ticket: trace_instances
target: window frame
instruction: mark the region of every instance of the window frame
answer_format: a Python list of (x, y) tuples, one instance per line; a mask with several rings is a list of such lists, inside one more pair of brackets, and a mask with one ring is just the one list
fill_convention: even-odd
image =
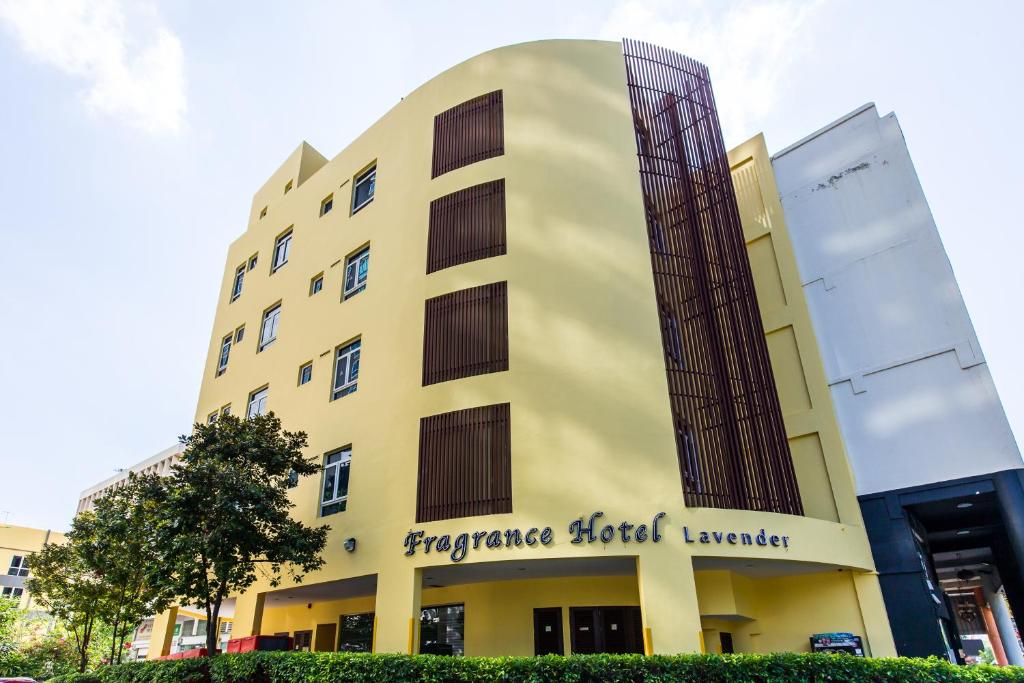
[[(359, 372), (361, 361), (361, 336), (336, 347), (334, 357), (331, 394), (331, 400), (335, 401), (356, 391), (358, 386)], [(346, 380), (339, 387), (338, 378), (339, 361), (345, 358), (345, 368), (344, 373)], [(353, 356), (355, 356), (355, 378), (351, 377)]]
[(222, 339), (218, 356), (218, 362), (215, 377), (219, 377), (225, 374), (229, 364), (231, 347), (234, 339), (234, 332), (231, 332)]
[(334, 200), (333, 193), (331, 193), (321, 201), (319, 215), (321, 217), (325, 216), (328, 213), (333, 209), (333, 202)]
[(207, 416), (207, 425), (214, 424), (217, 420), (219, 416), (219, 410), (215, 410)]
[[(377, 162), (375, 161), (354, 177), (353, 181), (351, 206), (350, 215), (353, 215), (373, 201), (375, 197), (375, 187), (377, 166)], [(367, 199), (357, 204), (358, 193), (360, 186), (367, 182), (371, 183), (372, 188)]]
[(324, 273), (322, 272), (314, 276), (310, 281), (309, 296), (312, 296), (322, 291), (323, 287)]
[(237, 346), (243, 340), (245, 332), (245, 324), (238, 326), (234, 332), (234, 344)]
[(260, 415), (266, 414), (266, 405), (269, 398), (269, 385), (265, 385), (250, 392), (247, 403), (246, 414), (247, 419), (254, 417), (253, 410), (253, 405), (258, 401), (261, 394), (263, 395), (261, 399), (261, 405), (262, 411), (255, 414)]
[[(312, 361), (308, 361), (300, 365), (298, 373), (298, 382), (297, 386), (303, 386), (303, 385), (311, 382), (312, 378)], [(304, 371), (308, 370), (308, 377), (303, 381)]]
[[(323, 457), (322, 476), (320, 489), (318, 513), (319, 518), (346, 511), (349, 494), (349, 485), (351, 473), (352, 445), (348, 445), (325, 453)], [(328, 471), (334, 469), (334, 477), (332, 495), (331, 499), (325, 499), (325, 492), (328, 475)], [(343, 467), (348, 468), (348, 475), (345, 479), (345, 490), (343, 494), (339, 494), (339, 488), (342, 479), (341, 472)], [(323, 509), (337, 505), (342, 505), (341, 509), (325, 513)], [(335, 455), (341, 456), (335, 462), (329, 462), (330, 458)]]
[[(342, 301), (348, 300), (366, 289), (368, 281), (368, 263), (370, 256), (370, 245), (368, 244), (346, 257), (343, 275), (343, 280)], [(361, 283), (359, 281), (359, 261), (366, 260), (366, 273)], [(349, 279), (349, 269), (355, 266), (355, 276), (353, 285), (350, 289), (348, 285)]]
[[(259, 340), (257, 347), (257, 353), (261, 352), (270, 347), (276, 341), (278, 332), (282, 305), (280, 301), (264, 310), (261, 321)], [(276, 315), (272, 331), (273, 335), (270, 339), (266, 339), (266, 328), (268, 320), (276, 311)]]
[(7, 572), (7, 576), (25, 577), (29, 575), (29, 568), (26, 555), (12, 555), (11, 561)]
[(283, 194), (287, 194), (288, 193), (292, 190), (294, 186), (294, 182), (293, 179), (289, 179), (285, 185), (284, 189)]
[(6, 598), (20, 601), (24, 594), (24, 587), (14, 586), (2, 586), (0, 590), (0, 598)]
[(244, 263), (236, 268), (231, 291), (230, 302), (233, 302), (241, 296), (243, 289), (245, 272), (247, 272), (247, 264)]
[(258, 262), (258, 252), (252, 255), (248, 260), (248, 270), (250, 271), (254, 270)]
[[(289, 262), (293, 233), (293, 227), (290, 227), (275, 238), (274, 248), (272, 253), (271, 274), (275, 273)], [(282, 245), (284, 246), (283, 253), (283, 260), (279, 260), (281, 257), (281, 249)]]

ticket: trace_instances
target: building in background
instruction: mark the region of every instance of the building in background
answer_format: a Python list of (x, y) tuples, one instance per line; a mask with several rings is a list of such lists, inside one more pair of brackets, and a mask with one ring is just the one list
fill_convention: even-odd
[(987, 641), (1001, 663), (1024, 664), (1013, 614), (1024, 616), (1024, 492), (1021, 482), (1023, 464), (895, 115), (881, 116), (870, 103), (773, 156), (772, 163), (831, 393), (852, 465), (898, 652), (908, 656), (939, 655), (958, 661)]
[(40, 529), (0, 524), (0, 597), (16, 600), (20, 608), (26, 610), (34, 610), (33, 600), (26, 588), (26, 581), (31, 575), (31, 571), (29, 559), (32, 554), (38, 552), (48, 543), (64, 543), (64, 534), (47, 529)]
[[(292, 495), (298, 520), (330, 527), (325, 567), (296, 586), (255, 585), (235, 602), (234, 636), (287, 633), (303, 649), (501, 655), (565, 652), (806, 651), (815, 633), (855, 633), (861, 652), (879, 657), (895, 651), (862, 517), (764, 141), (758, 137), (726, 155), (705, 68), (677, 54), (639, 44), (568, 40), (530, 43), (494, 50), (457, 65), (416, 90), (330, 161), (304, 142), (255, 195), (246, 231), (230, 246), (195, 419), (276, 412), (287, 429), (305, 431), (324, 472), (299, 482)], [(153, 621), (149, 658), (168, 653), (178, 619), (171, 611)]]
[(165, 476), (171, 474), (171, 467), (176, 464), (184, 446), (178, 443), (128, 468), (122, 470), (113, 476), (82, 491), (79, 498), (76, 514), (92, 508), (95, 501), (111, 490), (127, 480), (130, 474), (154, 474)]

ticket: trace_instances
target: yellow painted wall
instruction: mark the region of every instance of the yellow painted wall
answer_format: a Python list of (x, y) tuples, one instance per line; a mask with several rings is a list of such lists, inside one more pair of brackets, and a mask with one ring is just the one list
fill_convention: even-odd
[[(0, 574), (6, 577), (14, 555), (26, 557), (41, 550), (45, 543), (63, 543), (65, 539), (63, 533), (48, 530), (8, 525), (0, 525)], [(19, 608), (24, 609), (31, 609), (34, 604), (26, 589), (19, 602)]]
[[(871, 572), (873, 565), (776, 196), (769, 186), (770, 168), (756, 138), (733, 156), (751, 259), (807, 517), (684, 507), (669, 406), (623, 57), (617, 42), (545, 41), (496, 49), (458, 65), (414, 91), (330, 161), (303, 143), (254, 197), (248, 228), (229, 248), (196, 416), (197, 421), (227, 404), (243, 415), (249, 391), (269, 385), (269, 406), (289, 429), (307, 431), (311, 459), (350, 443), (353, 449), (348, 510), (318, 519), (319, 478), (307, 478), (294, 490), (295, 516), (307, 524), (330, 524), (325, 568), (306, 578), (306, 584), (378, 574), (378, 650), (403, 652), (408, 646), (408, 623), (430, 592), (419, 595), (419, 569), (450, 561), (436, 554), (405, 557), (401, 542), (412, 527), (434, 534), (551, 525), (556, 533), (552, 546), (471, 552), (465, 562), (631, 554), (637, 556), (639, 598), (655, 652), (698, 650), (701, 624), (690, 561), (696, 555), (819, 562)], [(513, 452), (513, 513), (414, 524), (419, 420), (422, 416), (498, 402), (510, 402)], [(502, 280), (508, 281), (509, 371), (421, 387), (423, 300), (451, 291)], [(428, 202), (450, 192), (497, 178), (506, 179), (508, 254), (425, 275)], [(500, 87), (504, 92), (505, 154), (429, 179), (434, 114)], [(567, 524), (600, 508), (608, 522), (646, 522), (663, 510), (663, 543), (570, 545)], [(789, 549), (682, 543), (682, 527), (788, 534)], [(357, 336), (363, 341), (359, 391), (336, 401), (329, 401), (334, 349)], [(347, 301), (340, 300), (345, 257), (368, 243), (371, 251), (367, 290)], [(256, 597), (270, 588), (261, 584), (239, 600), (235, 636), (253, 629), (274, 632)], [(353, 216), (349, 212), (353, 177), (376, 160), (376, 199)], [(283, 304), (278, 339), (269, 349), (256, 354), (262, 312), (279, 301)], [(214, 376), (221, 339), (244, 323), (246, 339), (232, 349), (227, 373)], [(288, 228), (294, 230), (290, 263), (270, 273), (274, 239)], [(259, 258), (238, 301), (228, 301), (234, 270), (255, 253)], [(313, 360), (313, 382), (297, 387), (299, 365)], [(324, 291), (309, 296), (310, 277), (323, 271)], [(334, 210), (319, 217), (321, 199), (334, 193)], [(360, 542), (355, 554), (341, 548), (348, 536)]]

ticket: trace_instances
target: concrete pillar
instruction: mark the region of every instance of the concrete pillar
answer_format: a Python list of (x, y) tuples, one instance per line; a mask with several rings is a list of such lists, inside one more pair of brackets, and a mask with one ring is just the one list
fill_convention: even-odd
[(982, 616), (986, 632), (993, 649), (994, 659), (997, 666), (1007, 666), (1007, 661), (1001, 638), (996, 625), (994, 616), (985, 596), (983, 588), (977, 587), (974, 590), (975, 598)]
[(672, 552), (670, 548), (657, 548), (656, 552), (651, 552), (636, 558), (636, 567), (643, 626), (644, 654), (663, 654), (698, 653), (703, 651), (702, 629), (691, 557), (687, 553)]
[(378, 572), (377, 579), (373, 652), (415, 654), (419, 646), (419, 623), (421, 610), (422, 570), (410, 566)]
[(266, 594), (265, 592), (251, 591), (237, 597), (235, 605), (235, 610), (232, 629), (232, 639), (261, 634), (261, 626)]
[(1021, 649), (1021, 645), (1016, 632), (1007, 601), (1001, 593), (987, 592), (986, 596), (994, 617), (1008, 664), (1016, 666), (1024, 666), (1024, 653)]
[(179, 608), (175, 606), (158, 615), (154, 619), (147, 659), (155, 659), (170, 654), (170, 650)]
[(894, 639), (881, 589), (878, 572), (852, 572), (853, 581), (865, 630), (863, 637), (867, 655), (874, 657), (896, 657), (897, 653)]

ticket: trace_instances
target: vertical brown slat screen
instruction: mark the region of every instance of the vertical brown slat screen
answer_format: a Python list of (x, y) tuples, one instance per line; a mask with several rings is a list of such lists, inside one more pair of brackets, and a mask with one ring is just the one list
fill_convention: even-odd
[(464, 189), (439, 198), (431, 202), (429, 221), (427, 274), (467, 262), (506, 254), (505, 187), (504, 178)]
[(680, 54), (641, 42), (623, 41), (656, 292), (662, 328), (669, 393), (686, 504), (692, 506), (743, 509), (802, 514), (802, 507), (756, 298), (728, 162), (706, 67)]
[(464, 102), (435, 116), (432, 167), (432, 178), (469, 164), (504, 154), (503, 123), (503, 107), (502, 90), (497, 90)]
[(476, 375), (508, 370), (507, 284), (503, 281), (449, 293), (427, 300), (425, 306), (423, 386)]
[(421, 418), (416, 517), (417, 523), (471, 516), (512, 512), (510, 429), (510, 405), (506, 403), (467, 409)]

